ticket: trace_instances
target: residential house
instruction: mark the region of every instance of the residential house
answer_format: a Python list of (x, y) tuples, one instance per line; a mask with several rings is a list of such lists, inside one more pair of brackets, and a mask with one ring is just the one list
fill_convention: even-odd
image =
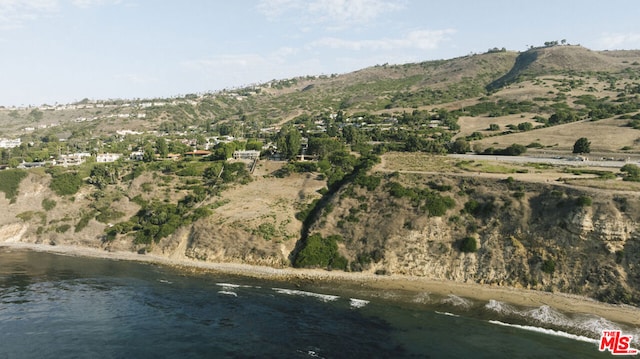
[(140, 150), (138, 151), (133, 151), (129, 156), (129, 157), (131, 160), (142, 161), (144, 157), (144, 151), (140, 151)]
[(197, 156), (204, 157), (210, 155), (211, 153), (210, 151), (202, 150), (193, 150), (195, 151), (186, 152), (185, 155)]
[(10, 148), (19, 147), (21, 144), (21, 139), (14, 139), (0, 138), (0, 148)]
[(232, 156), (234, 159), (253, 160), (258, 159), (260, 156), (260, 151), (254, 150), (238, 150), (233, 152)]
[(122, 155), (118, 153), (104, 153), (102, 154), (98, 154), (96, 158), (96, 162), (101, 163), (114, 162), (119, 159)]
[(81, 153), (76, 153), (70, 154), (60, 155), (58, 159), (54, 161), (54, 165), (59, 165), (64, 167), (82, 164), (86, 159), (86, 158), (91, 156), (91, 154), (86, 152)]

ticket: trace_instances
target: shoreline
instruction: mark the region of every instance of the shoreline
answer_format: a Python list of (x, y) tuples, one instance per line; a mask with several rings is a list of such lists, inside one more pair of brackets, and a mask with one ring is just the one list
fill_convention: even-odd
[(134, 261), (171, 266), (185, 270), (199, 270), (264, 279), (288, 281), (304, 280), (329, 282), (336, 281), (346, 284), (351, 284), (374, 290), (399, 290), (417, 293), (429, 293), (446, 296), (451, 294), (461, 297), (484, 302), (495, 300), (522, 307), (539, 307), (545, 305), (565, 313), (595, 315), (617, 323), (629, 325), (640, 328), (640, 308), (627, 305), (608, 304), (586, 297), (572, 294), (544, 292), (518, 288), (496, 286), (473, 283), (465, 283), (399, 275), (376, 275), (371, 273), (331, 271), (316, 269), (279, 268), (237, 263), (224, 263), (202, 262), (184, 258), (178, 259), (152, 254), (139, 254), (131, 252), (110, 252), (97, 248), (63, 245), (52, 245), (18, 242), (0, 242), (0, 248), (29, 250), (63, 255), (98, 258), (102, 259)]

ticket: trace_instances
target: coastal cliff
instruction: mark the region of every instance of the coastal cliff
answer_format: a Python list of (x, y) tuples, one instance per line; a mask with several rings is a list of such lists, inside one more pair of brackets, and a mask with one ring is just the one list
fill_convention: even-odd
[[(50, 177), (42, 173), (30, 173), (21, 183), (19, 193), (14, 202), (0, 197), (0, 205), (6, 209), (0, 218), (0, 242), (21, 242), (101, 248), (107, 251), (121, 250), (209, 262), (246, 263), (280, 268), (289, 266), (311, 235), (336, 239), (338, 254), (347, 261), (342, 269), (387, 275), (396, 274), (468, 283), (478, 283), (584, 295), (606, 302), (640, 304), (640, 243), (637, 230), (640, 210), (636, 196), (556, 184), (517, 182), (512, 178), (494, 179), (454, 175), (379, 173), (371, 174), (380, 181), (374, 188), (350, 183), (329, 194), (318, 194), (324, 183), (310, 174), (294, 174), (286, 178), (262, 176), (247, 184), (232, 187), (213, 199), (218, 205), (210, 215), (182, 226), (172, 234), (150, 245), (136, 244), (131, 235), (120, 235), (108, 241), (104, 232), (114, 224), (92, 218), (80, 228), (82, 217), (93, 209), (97, 200), (90, 187), (85, 186), (73, 197), (59, 197), (48, 188)], [(124, 218), (134, 215), (141, 207), (131, 198), (144, 192), (139, 188), (150, 179), (143, 176), (127, 184), (122, 183), (112, 186), (128, 193), (111, 199), (110, 208)], [(295, 215), (312, 202), (317, 208), (304, 225)], [(46, 200), (55, 202), (55, 212), (43, 208)], [(433, 207), (442, 200), (446, 207)]]
[[(357, 268), (381, 273), (400, 274), (463, 282), (473, 282), (586, 295), (607, 302), (639, 303), (640, 281), (640, 244), (638, 236), (637, 198), (596, 191), (578, 190), (565, 186), (439, 175), (414, 175), (393, 178), (407, 186), (446, 189), (440, 193), (453, 199), (457, 205), (442, 216), (432, 216), (413, 199), (395, 197), (384, 190), (384, 179), (378, 191), (367, 191), (362, 188), (349, 188), (334, 197), (331, 212), (318, 219), (311, 230), (324, 236), (339, 235), (344, 241), (338, 244), (341, 253)], [(464, 242), (474, 242), (473, 248), (465, 251)]]

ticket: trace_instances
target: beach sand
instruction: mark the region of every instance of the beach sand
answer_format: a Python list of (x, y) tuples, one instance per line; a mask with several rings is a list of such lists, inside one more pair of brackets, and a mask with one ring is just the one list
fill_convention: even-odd
[(431, 280), (426, 278), (395, 275), (377, 275), (369, 273), (354, 273), (313, 269), (275, 268), (236, 263), (213, 263), (184, 259), (174, 259), (152, 254), (138, 254), (130, 252), (110, 252), (100, 249), (74, 246), (34, 244), (18, 242), (0, 243), (0, 247), (41, 251), (65, 255), (145, 262), (174, 266), (187, 270), (208, 271), (273, 280), (294, 281), (329, 282), (336, 281), (342, 283), (380, 291), (394, 291), (399, 290), (418, 293), (429, 293), (446, 296), (451, 294), (461, 297), (481, 301), (495, 300), (519, 306), (538, 307), (545, 305), (566, 313), (595, 315), (619, 323), (640, 327), (640, 308), (626, 305), (616, 305), (604, 303), (586, 297), (561, 293), (554, 293), (514, 288), (448, 281)]

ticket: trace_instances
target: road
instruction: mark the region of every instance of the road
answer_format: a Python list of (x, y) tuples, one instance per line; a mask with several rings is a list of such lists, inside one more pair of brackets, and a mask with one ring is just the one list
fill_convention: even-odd
[(627, 164), (631, 164), (640, 165), (640, 162), (636, 161), (604, 160), (580, 160), (579, 157), (540, 157), (518, 156), (507, 156), (464, 154), (450, 154), (449, 157), (467, 160), (479, 160), (497, 161), (515, 163), (545, 163), (555, 165), (561, 165), (581, 167), (598, 167), (619, 168)]

